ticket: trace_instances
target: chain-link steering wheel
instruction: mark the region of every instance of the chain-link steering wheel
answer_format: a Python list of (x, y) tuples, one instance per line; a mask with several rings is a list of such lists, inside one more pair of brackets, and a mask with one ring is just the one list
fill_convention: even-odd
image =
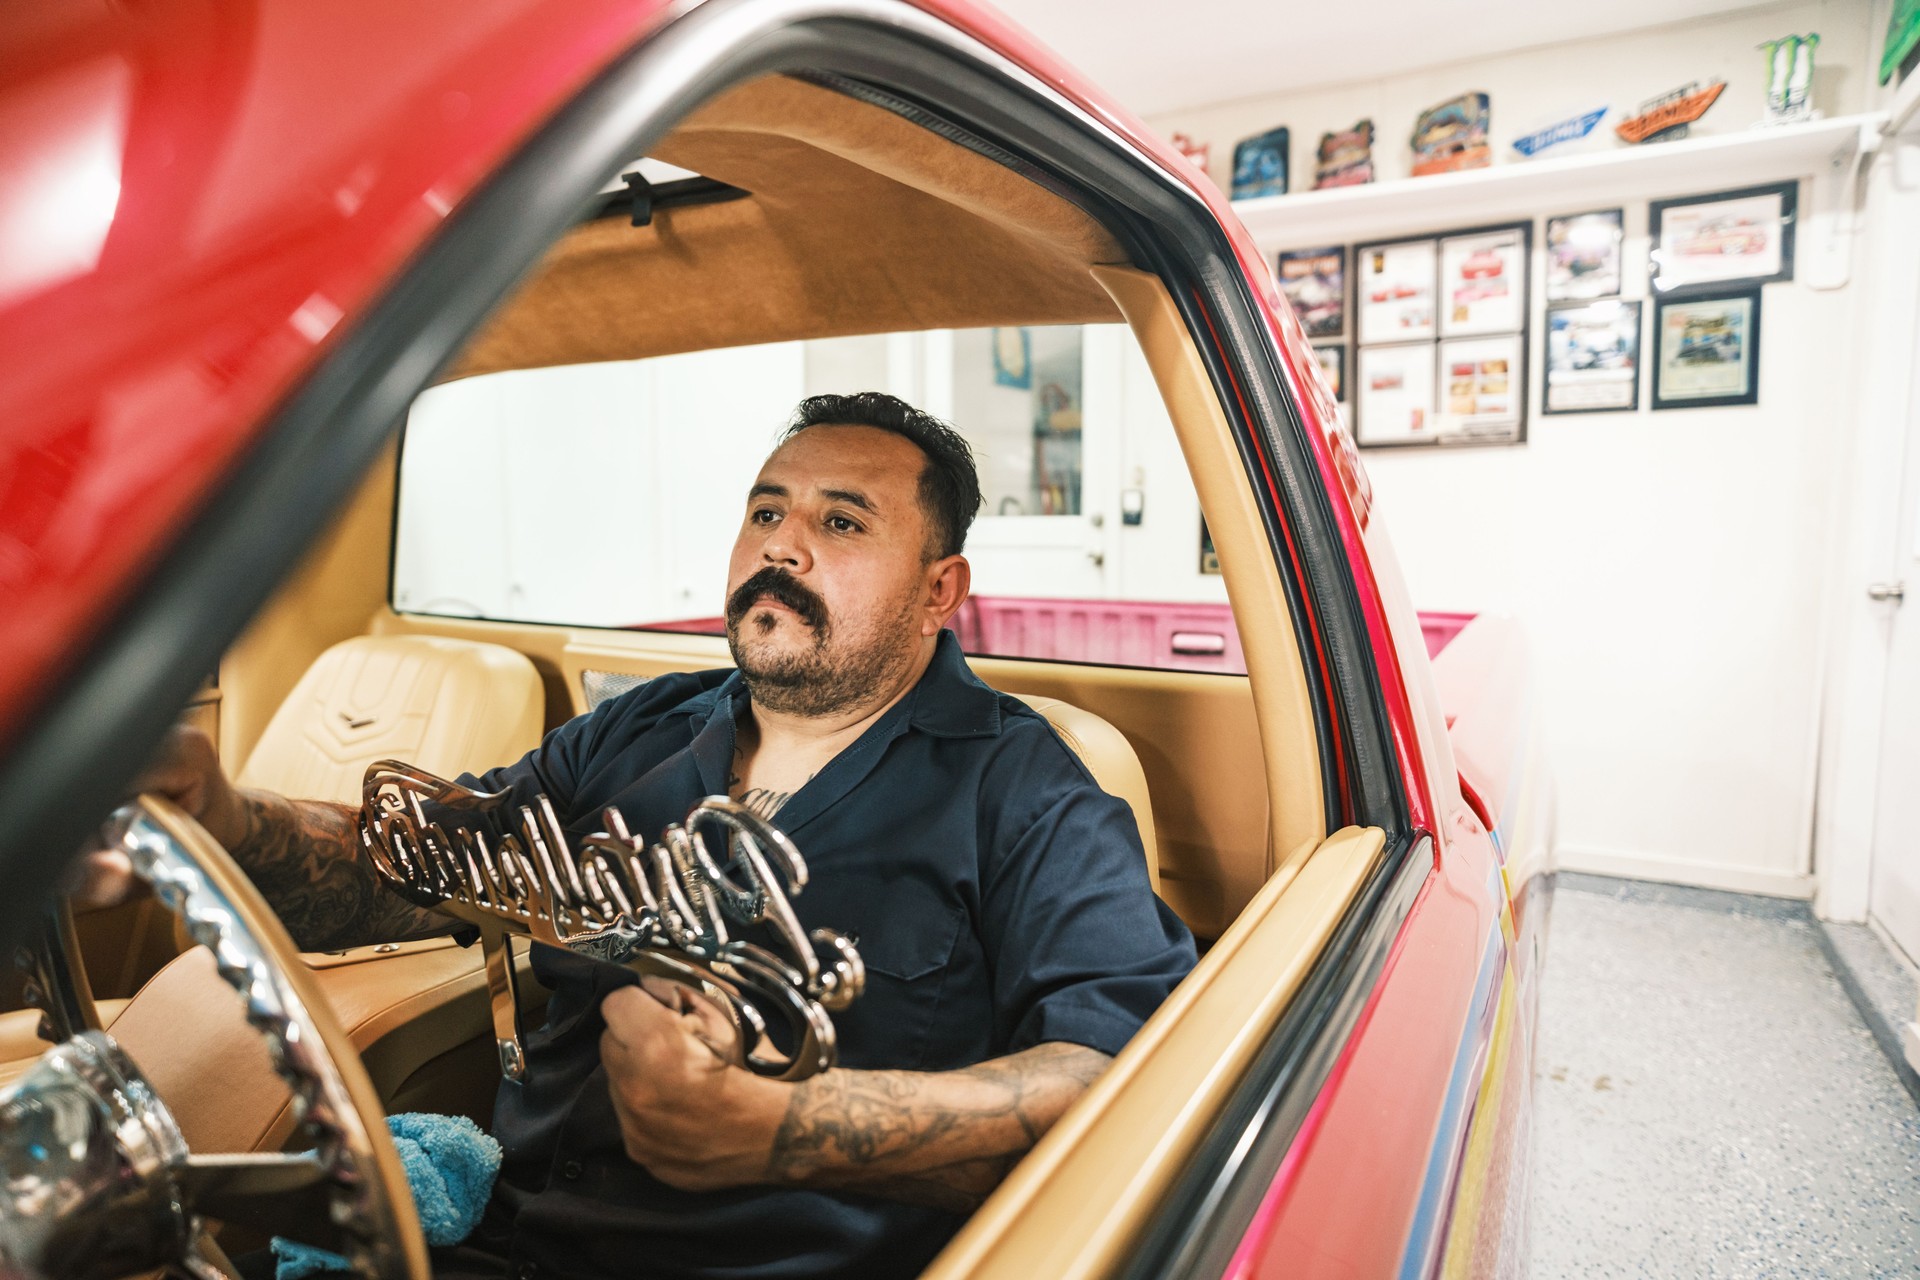
[(76, 950), (69, 944), (43, 946), (36, 978), (49, 1018), (63, 1039), (0, 1096), (0, 1275), (16, 1272), (57, 1280), (107, 1280), (157, 1270), (201, 1280), (231, 1275), (231, 1266), (205, 1229), (205, 1219), (245, 1223), (343, 1255), (355, 1272), (382, 1280), (430, 1280), (426, 1248), (405, 1176), (373, 1085), (284, 928), (225, 850), (194, 820), (165, 799), (149, 795), (115, 812), (108, 828), (109, 843), (214, 956), (218, 971), (244, 998), (247, 1019), (266, 1039), (275, 1069), (292, 1089), (292, 1107), (312, 1145), (293, 1153), (219, 1155), (190, 1153), (177, 1123), (124, 1051), (99, 1026)]

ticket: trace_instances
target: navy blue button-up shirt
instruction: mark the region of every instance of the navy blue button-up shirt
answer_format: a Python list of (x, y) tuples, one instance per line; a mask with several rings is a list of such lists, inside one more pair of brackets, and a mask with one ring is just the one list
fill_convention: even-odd
[[(835, 1018), (844, 1068), (952, 1070), (1056, 1040), (1116, 1054), (1195, 962), (1191, 934), (1151, 891), (1137, 827), (1125, 803), (1103, 792), (1039, 714), (975, 678), (951, 633), (942, 633), (931, 665), (916, 687), (793, 795), (776, 816), (807, 859), (811, 882), (792, 902), (802, 924), (854, 935), (869, 972), (865, 994)], [(959, 1216), (849, 1192), (755, 1187), (692, 1194), (665, 1186), (626, 1157), (598, 1053), (600, 999), (633, 973), (547, 948), (535, 948), (535, 970), (554, 991), (546, 1026), (528, 1037), (525, 1079), (503, 1084), (494, 1125), (506, 1153), (497, 1201), (512, 1213), (510, 1256), (564, 1276), (902, 1276), (915, 1274), (962, 1224)], [(660, 677), (555, 730), (521, 762), (464, 782), (484, 790), (546, 795), (573, 838), (602, 829), (603, 808), (617, 805), (633, 832), (652, 837), (707, 794), (725, 794), (746, 685), (725, 670)]]

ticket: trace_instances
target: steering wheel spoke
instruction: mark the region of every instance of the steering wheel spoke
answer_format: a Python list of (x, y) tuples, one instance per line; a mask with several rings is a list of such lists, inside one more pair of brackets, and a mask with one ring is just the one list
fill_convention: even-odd
[(191, 1155), (175, 1171), (176, 1184), (183, 1198), (197, 1213), (220, 1221), (243, 1222), (255, 1228), (335, 1252), (349, 1248), (349, 1239), (335, 1218), (332, 1175), (315, 1151), (279, 1154)]

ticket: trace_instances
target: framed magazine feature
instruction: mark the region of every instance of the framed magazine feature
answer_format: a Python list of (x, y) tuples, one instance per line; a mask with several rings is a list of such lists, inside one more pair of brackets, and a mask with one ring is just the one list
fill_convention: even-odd
[(1363, 347), (1358, 350), (1353, 390), (1350, 395), (1355, 443), (1361, 447), (1403, 447), (1431, 445), (1439, 441), (1436, 419), (1436, 342), (1427, 342)]
[(1522, 440), (1525, 426), (1525, 333), (1516, 332), (1445, 339), (1438, 344), (1436, 415), (1441, 442), (1515, 444)]
[(1354, 280), (1355, 337), (1361, 345), (1375, 345), (1430, 339), (1437, 335), (1435, 307), (1438, 249), (1435, 236), (1355, 246), (1351, 270)]
[(1754, 405), (1758, 402), (1762, 293), (1758, 287), (1682, 297), (1655, 299), (1653, 331), (1652, 408), (1656, 410)]
[(1354, 283), (1353, 355), (1347, 369), (1349, 411), (1355, 443), (1362, 447), (1523, 444), (1528, 436), (1532, 221), (1436, 231), (1428, 235), (1355, 245), (1350, 268)]
[(1623, 289), (1624, 210), (1616, 208), (1548, 218), (1546, 225), (1545, 255), (1546, 269), (1546, 301), (1551, 304), (1621, 296)]
[(1315, 357), (1337, 402), (1345, 403), (1349, 399), (1346, 383), (1347, 352), (1348, 344), (1340, 342), (1314, 344), (1313, 349)]
[(1294, 310), (1310, 340), (1336, 339), (1345, 336), (1347, 311), (1346, 248), (1342, 244), (1314, 249), (1281, 251), (1275, 259), (1276, 276), (1280, 289)]
[(1529, 268), (1532, 238), (1532, 223), (1519, 223), (1445, 234), (1438, 240), (1439, 296), (1437, 300), (1439, 337), (1452, 338), (1524, 333), (1530, 298)]
[(1798, 181), (1780, 183), (1649, 203), (1650, 285), (1658, 296), (1689, 295), (1722, 292), (1731, 287), (1788, 281), (1794, 278), (1794, 252)]
[(1641, 300), (1600, 299), (1549, 306), (1546, 313), (1546, 344), (1542, 414), (1549, 415), (1637, 411), (1639, 407), (1642, 311)]

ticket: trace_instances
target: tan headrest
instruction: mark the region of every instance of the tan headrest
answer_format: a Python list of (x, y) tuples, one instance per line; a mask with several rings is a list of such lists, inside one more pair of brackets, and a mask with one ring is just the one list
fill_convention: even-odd
[(276, 712), (236, 779), (241, 786), (261, 787), (293, 797), (359, 804), (366, 766), (383, 758), (397, 758), (444, 777), (511, 763), (538, 744), (544, 721), (544, 692), (538, 672), (524, 655), (502, 646), (461, 639), (417, 636), (361, 636), (336, 644), (318, 657)]
[(1123, 734), (1105, 719), (1056, 698), (1015, 694), (1022, 701), (1046, 718), (1062, 741), (1077, 755), (1102, 789), (1126, 802), (1133, 811), (1144, 847), (1150, 879), (1156, 894), (1160, 889), (1159, 864), (1153, 814), (1146, 778), (1136, 752)]

